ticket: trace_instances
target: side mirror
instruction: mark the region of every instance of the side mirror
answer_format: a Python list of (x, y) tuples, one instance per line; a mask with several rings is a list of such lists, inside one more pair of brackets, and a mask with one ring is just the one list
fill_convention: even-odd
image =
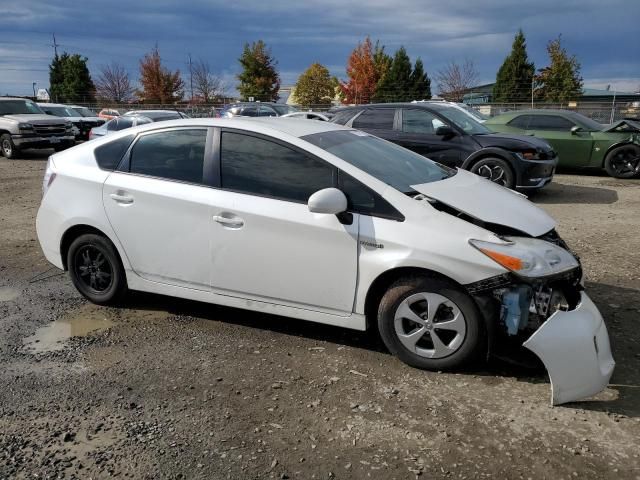
[(576, 135), (583, 130), (582, 129), (580, 126), (574, 125), (570, 130), (572, 135)]
[(447, 125), (443, 125), (436, 128), (435, 134), (439, 136), (447, 137), (451, 137), (456, 135), (456, 133), (453, 129), (453, 128)]
[(336, 188), (326, 188), (316, 192), (309, 197), (308, 202), (309, 211), (314, 213), (333, 214), (339, 214), (347, 210), (347, 199), (343, 192)]

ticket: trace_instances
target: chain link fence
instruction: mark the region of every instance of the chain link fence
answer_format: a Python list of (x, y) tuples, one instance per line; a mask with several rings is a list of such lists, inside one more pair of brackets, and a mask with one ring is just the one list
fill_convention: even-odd
[(640, 118), (640, 101), (636, 102), (580, 102), (558, 103), (515, 103), (490, 103), (471, 105), (475, 109), (486, 115), (493, 116), (503, 113), (520, 110), (535, 109), (557, 109), (574, 111), (590, 118), (600, 123), (607, 124), (616, 122), (625, 118)]

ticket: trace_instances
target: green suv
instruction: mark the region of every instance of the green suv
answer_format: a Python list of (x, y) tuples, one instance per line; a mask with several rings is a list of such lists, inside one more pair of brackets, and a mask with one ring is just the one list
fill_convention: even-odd
[(632, 120), (623, 120), (611, 125), (603, 125), (577, 112), (562, 110), (535, 110), (531, 109), (506, 113), (491, 118), (484, 123), (490, 129), (499, 132), (534, 135), (547, 141), (557, 153), (559, 158), (558, 167), (583, 168), (604, 168), (609, 175), (618, 178), (631, 178), (640, 175), (640, 123)]

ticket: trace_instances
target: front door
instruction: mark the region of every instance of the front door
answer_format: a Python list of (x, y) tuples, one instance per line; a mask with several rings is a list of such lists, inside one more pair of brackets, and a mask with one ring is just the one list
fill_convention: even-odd
[(591, 133), (587, 131), (582, 131), (572, 132), (571, 130), (576, 124), (567, 118), (557, 115), (531, 115), (526, 133), (546, 140), (554, 149), (558, 155), (560, 167), (585, 167), (590, 166), (590, 162), (593, 145), (593, 141)]
[(317, 190), (334, 186), (336, 181), (335, 167), (302, 151), (267, 137), (250, 135), (229, 131), (222, 131), (220, 145), (220, 167), (222, 194), (215, 198), (210, 226), (211, 250), (211, 284), (214, 292), (260, 300), (346, 316), (352, 312), (357, 278), (358, 215), (354, 213), (351, 222), (342, 223), (335, 215), (310, 213), (306, 204), (309, 196)]
[(461, 166), (463, 159), (461, 154), (460, 135), (448, 138), (436, 134), (436, 129), (440, 126), (446, 126), (445, 122), (429, 111), (418, 109), (403, 109), (400, 124), (400, 131), (397, 136), (396, 143), (432, 160), (451, 167)]
[(103, 187), (103, 202), (107, 216), (135, 273), (148, 280), (191, 288), (209, 290), (210, 266), (206, 260), (209, 252), (209, 233), (211, 213), (211, 188), (203, 186), (203, 166), (207, 136), (207, 128), (182, 128), (161, 131), (154, 131), (140, 135), (132, 147), (125, 171), (114, 171), (107, 179)]

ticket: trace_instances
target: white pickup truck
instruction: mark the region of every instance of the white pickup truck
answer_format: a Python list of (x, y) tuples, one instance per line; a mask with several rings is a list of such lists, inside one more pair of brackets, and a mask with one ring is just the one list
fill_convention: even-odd
[(18, 154), (19, 150), (29, 148), (53, 148), (56, 152), (75, 145), (75, 140), (72, 123), (61, 118), (46, 114), (31, 100), (20, 98), (0, 97), (0, 150), (6, 158), (15, 158)]

